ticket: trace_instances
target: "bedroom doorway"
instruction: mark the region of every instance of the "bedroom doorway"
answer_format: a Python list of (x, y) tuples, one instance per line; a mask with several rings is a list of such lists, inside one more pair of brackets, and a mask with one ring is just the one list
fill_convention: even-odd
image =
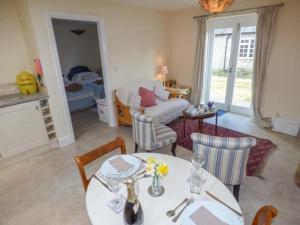
[(102, 18), (53, 12), (49, 17), (50, 34), (52, 30), (52, 42), (56, 59), (55, 61), (57, 65), (59, 80), (63, 86), (62, 97), (65, 103), (65, 110), (70, 122), (70, 127), (72, 127), (72, 135), (77, 139), (83, 134), (85, 130), (101, 125), (105, 127), (105, 123), (114, 126), (114, 119), (112, 99), (109, 95), (110, 89), (109, 81), (107, 73), (105, 46), (103, 42), (103, 34), (101, 22)]

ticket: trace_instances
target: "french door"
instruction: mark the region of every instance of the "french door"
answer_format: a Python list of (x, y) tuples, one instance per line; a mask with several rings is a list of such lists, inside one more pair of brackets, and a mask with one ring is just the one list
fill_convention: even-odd
[(222, 110), (240, 113), (249, 115), (251, 102), (252, 90), (253, 67), (255, 56), (256, 32), (256, 23), (257, 19), (255, 14), (252, 15), (234, 16), (223, 18), (215, 18), (209, 19), (207, 23), (208, 33), (208, 38), (206, 60), (207, 64), (205, 79), (205, 101), (214, 101), (217, 108)]

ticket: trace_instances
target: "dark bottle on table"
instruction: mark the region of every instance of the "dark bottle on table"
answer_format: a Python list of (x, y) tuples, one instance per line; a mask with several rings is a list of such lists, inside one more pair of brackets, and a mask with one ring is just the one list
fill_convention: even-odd
[(143, 212), (142, 207), (136, 195), (134, 185), (135, 187), (135, 182), (133, 178), (129, 178), (126, 183), (127, 187), (127, 190), (128, 194), (124, 209), (123, 216), (124, 214), (124, 224), (127, 225), (142, 225), (144, 220), (143, 216)]

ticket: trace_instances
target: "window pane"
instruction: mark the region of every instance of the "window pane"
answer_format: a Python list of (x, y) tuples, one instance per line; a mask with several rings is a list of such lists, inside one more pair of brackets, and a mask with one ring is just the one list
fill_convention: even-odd
[[(241, 41), (238, 60), (237, 63), (237, 67), (234, 87), (233, 94), (233, 100), (232, 104), (236, 106), (250, 107), (251, 99), (252, 80), (253, 72), (254, 53), (255, 45), (256, 31), (256, 27), (241, 27)], [(247, 40), (244, 44), (242, 44), (242, 40)]]

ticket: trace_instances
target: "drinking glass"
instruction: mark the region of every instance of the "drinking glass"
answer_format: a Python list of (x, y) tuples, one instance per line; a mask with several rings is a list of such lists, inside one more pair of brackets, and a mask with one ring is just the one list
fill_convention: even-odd
[(191, 158), (192, 163), (193, 167), (197, 170), (199, 170), (203, 167), (204, 163), (204, 155), (201, 153), (194, 152), (194, 153)]
[(202, 180), (202, 176), (201, 176), (196, 168), (191, 168), (190, 175), (190, 191), (191, 193), (200, 194), (201, 192)]
[(115, 195), (114, 199), (110, 202), (112, 202), (112, 206), (115, 210), (116, 209), (120, 208), (121, 204), (120, 197), (119, 198), (119, 193), (121, 189), (121, 174), (118, 172), (110, 172), (107, 177), (107, 182), (108, 184), (111, 188), (111, 190)]
[(139, 180), (140, 174), (139, 176), (139, 171), (138, 171), (132, 175), (134, 182), (135, 193), (137, 197), (139, 196), (140, 188), (139, 184)]

